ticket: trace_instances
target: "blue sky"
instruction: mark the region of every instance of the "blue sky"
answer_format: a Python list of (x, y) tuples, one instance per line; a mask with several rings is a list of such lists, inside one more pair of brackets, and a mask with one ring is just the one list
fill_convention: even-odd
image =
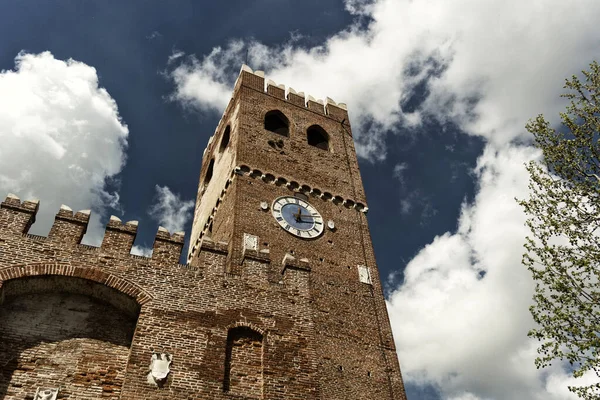
[(518, 0), (429, 0), (263, 1), (181, 2), (122, 1), (3, 1), (0, 8), (0, 197), (12, 191), (22, 198), (39, 198), (42, 206), (33, 232), (46, 235), (61, 203), (76, 209), (93, 209), (92, 223), (84, 241), (98, 245), (110, 214), (140, 222), (135, 252), (144, 253), (151, 247), (158, 225), (189, 232), (202, 152), (221, 115), (242, 62), (266, 72), (267, 77), (321, 99), (326, 96), (348, 104), (369, 204), (369, 221), (409, 399), (481, 400), (486, 399), (570, 399), (566, 385), (575, 383), (558, 364), (542, 374), (533, 364), (536, 345), (525, 336), (533, 324), (527, 310), (534, 287), (528, 272), (520, 263), (524, 235), (524, 215), (512, 199), (527, 196), (527, 176), (522, 163), (538, 157), (523, 126), (527, 120), (542, 112), (554, 123), (565, 103), (559, 97), (564, 78), (585, 68), (592, 60), (600, 58), (599, 3), (593, 0), (526, 2)]

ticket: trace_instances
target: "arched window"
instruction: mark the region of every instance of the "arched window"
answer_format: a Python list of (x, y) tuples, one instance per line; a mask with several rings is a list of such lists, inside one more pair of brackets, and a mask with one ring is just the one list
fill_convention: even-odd
[(206, 172), (204, 182), (204, 186), (208, 185), (208, 184), (212, 178), (213, 174), (214, 164), (214, 157), (210, 162)]
[(307, 129), (307, 141), (309, 145), (317, 147), (324, 150), (329, 150), (329, 136), (325, 130), (321, 127), (317, 125), (313, 125)]
[(289, 136), (289, 121), (285, 115), (281, 112), (277, 110), (272, 110), (265, 114), (264, 124), (264, 128), (267, 130), (283, 136)]
[(263, 374), (263, 334), (244, 326), (240, 327), (232, 328), (228, 331), (226, 352), (224, 384), (223, 387), (224, 391), (236, 395), (245, 396), (245, 398), (262, 398)]
[(229, 143), (230, 139), (230, 132), (231, 130), (229, 125), (227, 125), (223, 134), (219, 148), (219, 153), (223, 152)]

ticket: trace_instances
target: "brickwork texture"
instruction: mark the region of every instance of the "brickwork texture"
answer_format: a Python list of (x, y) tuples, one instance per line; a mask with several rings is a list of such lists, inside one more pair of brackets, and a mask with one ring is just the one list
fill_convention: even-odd
[[(57, 399), (307, 399), (406, 400), (404, 389), (366, 219), (367, 206), (346, 108), (330, 99), (322, 103), (270, 81), (265, 83), (264, 74), (242, 67), (231, 100), (204, 153), (187, 264), (178, 264), (185, 235), (158, 229), (151, 258), (129, 254), (137, 233), (137, 222), (110, 218), (101, 247), (80, 244), (89, 220), (89, 210), (75, 212), (63, 205), (47, 238), (28, 234), (40, 204), (9, 195), (0, 206), (0, 399), (33, 399), (37, 389), (59, 389)], [(271, 212), (274, 200), (282, 196), (295, 196), (313, 205), (327, 225), (317, 238), (301, 238), (281, 228)], [(150, 365), (154, 353), (172, 355), (166, 379)], [(322, 132), (318, 145), (308, 131)], [(359, 269), (368, 270), (368, 278), (359, 278)], [(274, 111), (279, 119), (266, 123)]]

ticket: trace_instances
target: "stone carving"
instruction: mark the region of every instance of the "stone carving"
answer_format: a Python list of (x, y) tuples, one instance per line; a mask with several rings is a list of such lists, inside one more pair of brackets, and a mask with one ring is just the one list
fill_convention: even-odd
[(370, 274), (368, 267), (363, 265), (359, 265), (358, 268), (359, 278), (360, 282), (368, 284), (372, 284)]
[(170, 372), (170, 367), (172, 360), (172, 355), (167, 353), (153, 353), (151, 359), (151, 363), (149, 367), (150, 371), (147, 377), (148, 383), (158, 386), (162, 386), (166, 380), (167, 377)]
[(59, 389), (55, 388), (47, 389), (49, 388), (38, 388), (34, 397), (34, 400), (56, 400), (58, 395)]
[(250, 234), (244, 233), (243, 245), (243, 249), (246, 250), (258, 250), (258, 237)]

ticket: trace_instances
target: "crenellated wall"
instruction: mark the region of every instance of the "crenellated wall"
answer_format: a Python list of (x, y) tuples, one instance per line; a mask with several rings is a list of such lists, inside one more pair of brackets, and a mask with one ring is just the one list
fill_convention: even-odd
[[(184, 239), (183, 233), (170, 233), (161, 226), (156, 235), (152, 258), (129, 254), (138, 228), (136, 221), (124, 222), (112, 216), (107, 225), (105, 237), (100, 248), (81, 244), (90, 216), (88, 211), (73, 212), (66, 206), (61, 207), (48, 237), (30, 235), (28, 231), (39, 207), (39, 202), (23, 201), (11, 194), (0, 205), (0, 334), (6, 340), (0, 350), (0, 398), (13, 400), (33, 397), (38, 389), (59, 389), (59, 399), (232, 399), (250, 384), (253, 388), (247, 399), (294, 399), (317, 398), (311, 376), (316, 370), (311, 358), (315, 336), (310, 317), (310, 267), (308, 259), (296, 260), (292, 255), (273, 263), (268, 249), (243, 248), (243, 261), (235, 275), (224, 270), (231, 245), (204, 237), (193, 265), (178, 264)], [(261, 379), (243, 379), (238, 387), (239, 363), (226, 362), (228, 351), (239, 359), (239, 353), (230, 346), (257, 346), (260, 339), (262, 362), (243, 367)], [(169, 353), (173, 359), (167, 379), (159, 385), (149, 383), (149, 365), (154, 352)], [(238, 336), (231, 329), (242, 326), (249, 327), (249, 340)], [(271, 265), (279, 265), (276, 279), (268, 274)], [(233, 376), (224, 387), (226, 374)]]
[[(123, 223), (117, 216), (111, 216), (107, 224), (103, 241), (99, 248), (81, 244), (82, 239), (87, 230), (90, 216), (90, 210), (85, 210), (74, 212), (66, 205), (62, 205), (56, 215), (55, 220), (47, 237), (27, 234), (34, 220), (39, 207), (39, 201), (21, 201), (15, 194), (9, 194), (5, 200), (0, 204), (0, 238), (3, 232), (24, 235), (23, 239), (38, 243), (59, 244), (62, 249), (87, 253), (100, 252), (119, 257), (137, 257), (130, 254), (137, 233), (138, 221), (130, 221)], [(169, 264), (177, 264), (182, 252), (185, 232), (178, 232), (171, 234), (163, 227), (159, 227), (155, 238), (152, 255), (148, 260), (156, 263)]]
[[(365, 215), (368, 209), (346, 107), (331, 100), (320, 101), (264, 78), (264, 73), (243, 66), (236, 82), (232, 97), (219, 124), (204, 153), (196, 215), (187, 260), (192, 266), (206, 264), (205, 245), (218, 246), (225, 256), (225, 264), (213, 265), (214, 273), (234, 278), (241, 276), (255, 284), (269, 282), (260, 293), (269, 293), (282, 276), (309, 293), (310, 307), (301, 319), (308, 320), (318, 337), (314, 344), (316, 372), (312, 384), (320, 394), (306, 398), (343, 399), (405, 399), (404, 390), (381, 284)], [(299, 197), (312, 204), (327, 225), (319, 236), (309, 239), (282, 230), (271, 210), (275, 200), (285, 196)], [(227, 149), (231, 156), (227, 164), (217, 164), (228, 126), (233, 127)], [(215, 160), (209, 197), (202, 185), (203, 177), (209, 175), (211, 159)], [(270, 264), (256, 268), (247, 264), (248, 260), (268, 256)], [(310, 277), (306, 286), (292, 278), (296, 274)], [(247, 380), (240, 379), (249, 392), (256, 393)], [(248, 335), (240, 344), (254, 343)], [(214, 176), (217, 167), (221, 168), (216, 183)], [(305, 263), (310, 269), (301, 269)]]
[[(0, 399), (105, 399), (138, 400), (177, 399), (406, 400), (394, 343), (365, 214), (368, 209), (345, 105), (331, 100), (321, 101), (265, 79), (263, 73), (243, 65), (231, 99), (203, 155), (187, 264), (179, 264), (185, 234), (158, 227), (151, 257), (131, 255), (139, 223), (110, 216), (100, 247), (81, 244), (91, 215), (89, 209), (75, 212), (63, 204), (47, 237), (28, 234), (40, 205), (38, 201), (23, 201), (11, 194), (0, 205), (0, 339)], [(281, 229), (271, 210), (276, 199), (286, 196), (306, 199), (322, 216), (323, 230), (309, 240)]]

